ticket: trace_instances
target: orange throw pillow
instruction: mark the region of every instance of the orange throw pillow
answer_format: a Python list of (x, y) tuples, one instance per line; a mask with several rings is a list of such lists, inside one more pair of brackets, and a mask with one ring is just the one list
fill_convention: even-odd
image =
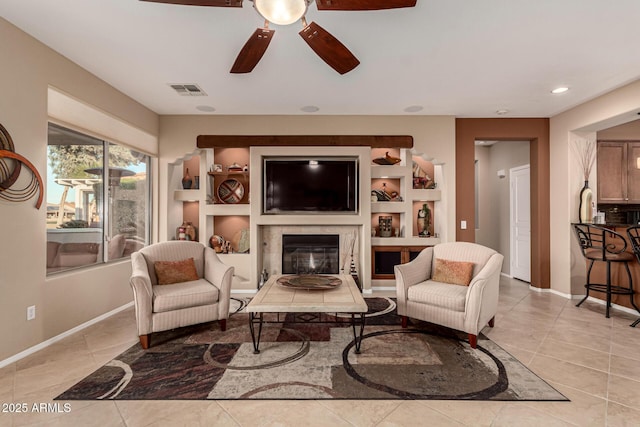
[(434, 272), (432, 280), (445, 283), (468, 286), (472, 278), (474, 263), (470, 262), (456, 261), (441, 259), (436, 258)]
[(196, 268), (194, 258), (191, 258), (179, 261), (158, 261), (153, 264), (158, 281), (158, 285), (165, 285), (197, 280), (199, 279)]

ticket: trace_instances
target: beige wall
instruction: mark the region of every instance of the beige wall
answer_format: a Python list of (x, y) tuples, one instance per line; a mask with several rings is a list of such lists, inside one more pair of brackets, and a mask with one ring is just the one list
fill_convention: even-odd
[(477, 171), (477, 193), (476, 198), (477, 210), (476, 214), (478, 221), (475, 225), (475, 242), (497, 250), (498, 246), (498, 236), (497, 231), (499, 227), (497, 215), (494, 210), (493, 197), (493, 184), (494, 179), (491, 175), (492, 170), (491, 165), (490, 146), (475, 146), (475, 156)]
[(640, 140), (640, 119), (625, 124), (616, 126), (597, 132), (597, 139), (616, 140)]
[[(170, 237), (170, 231), (179, 225), (181, 211), (171, 206), (167, 197), (169, 178), (166, 174), (168, 164), (196, 150), (196, 139), (198, 135), (341, 135), (413, 135), (415, 149), (444, 162), (443, 171), (447, 192), (443, 191), (443, 200), (448, 214), (446, 234), (449, 240), (453, 240), (455, 235), (454, 220), (455, 200), (455, 119), (450, 116), (261, 116), (162, 116), (160, 123), (160, 213), (160, 241)], [(171, 212), (166, 218), (164, 212)]]
[[(0, 201), (1, 234), (0, 259), (0, 362), (29, 348), (131, 301), (132, 297), (128, 282), (131, 265), (127, 262), (87, 269), (74, 274), (68, 273), (47, 280), (45, 264), (46, 233), (45, 229), (46, 203), (37, 211), (33, 199), (26, 202), (14, 203)], [(47, 90), (52, 86), (103, 111), (134, 125), (148, 134), (157, 135), (158, 125), (157, 115), (27, 35), (0, 17), (0, 56), (3, 60), (0, 69), (0, 121), (12, 137), (16, 151), (33, 163), (46, 181), (47, 109)], [(26, 307), (36, 304), (36, 320), (26, 321)]]
[[(476, 229), (476, 242), (491, 247), (505, 256), (502, 268), (503, 273), (510, 274), (510, 180), (509, 169), (529, 164), (529, 156), (530, 152), (529, 141), (500, 141), (488, 147), (476, 147), (476, 157), (479, 161), (479, 190), (480, 198), (479, 202), (480, 222)], [(496, 175), (498, 170), (504, 170), (506, 174), (505, 178), (500, 178)], [(484, 165), (481, 164), (484, 158)]]
[[(551, 288), (563, 294), (584, 294), (585, 265), (572, 233), (570, 223), (577, 220), (578, 195), (583, 183), (577, 163), (572, 155), (571, 146), (575, 140), (583, 138), (594, 138), (597, 131), (637, 119), (637, 114), (640, 109), (640, 81), (636, 81), (586, 103), (553, 117), (550, 122), (551, 162), (550, 166), (551, 224)], [(592, 188), (596, 188), (595, 177), (597, 173), (594, 169), (590, 182)]]

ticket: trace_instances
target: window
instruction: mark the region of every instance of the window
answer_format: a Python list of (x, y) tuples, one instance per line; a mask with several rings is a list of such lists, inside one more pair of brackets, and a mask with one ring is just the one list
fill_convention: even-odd
[(107, 262), (129, 256), (134, 251), (149, 243), (150, 237), (150, 157), (124, 146), (92, 137), (49, 123), (48, 136), (47, 198), (47, 273)]

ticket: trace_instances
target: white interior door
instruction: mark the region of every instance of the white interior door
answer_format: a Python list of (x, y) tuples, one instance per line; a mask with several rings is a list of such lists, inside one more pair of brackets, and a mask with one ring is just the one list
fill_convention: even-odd
[(510, 169), (510, 238), (511, 242), (510, 247), (510, 273), (512, 277), (528, 282), (531, 280), (531, 268), (530, 264), (531, 252), (530, 187), (530, 169), (529, 165), (525, 165)]

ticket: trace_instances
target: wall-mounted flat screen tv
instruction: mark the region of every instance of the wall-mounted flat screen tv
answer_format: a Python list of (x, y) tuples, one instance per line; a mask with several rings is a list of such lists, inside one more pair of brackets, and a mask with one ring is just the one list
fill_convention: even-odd
[(265, 157), (263, 164), (264, 177), (263, 200), (263, 213), (268, 214), (325, 214), (329, 213), (346, 214), (358, 212), (358, 158), (344, 157), (281, 157), (275, 158)]

